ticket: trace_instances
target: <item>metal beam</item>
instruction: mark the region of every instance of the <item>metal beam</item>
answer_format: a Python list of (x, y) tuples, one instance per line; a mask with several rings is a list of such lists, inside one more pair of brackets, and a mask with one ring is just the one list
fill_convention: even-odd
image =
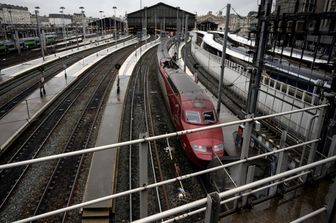
[[(148, 142), (143, 142), (139, 144), (139, 187), (148, 185)], [(148, 190), (144, 190), (140, 192), (140, 218), (145, 218), (148, 214)], [(146, 137), (148, 137), (148, 133), (141, 133), (139, 136), (140, 139)]]
[[(263, 179), (256, 181), (252, 183), (248, 184), (220, 193), (220, 198), (225, 198), (233, 195), (265, 184), (286, 177), (288, 177), (296, 173), (298, 173), (327, 163), (336, 160), (336, 156), (322, 160), (294, 169)], [(206, 202), (206, 198), (202, 198), (204, 199), (197, 200), (188, 204), (183, 205), (169, 210), (167, 210), (161, 213), (155, 214), (146, 218), (133, 221), (136, 223), (143, 223), (156, 221), (184, 211), (186, 211), (205, 204)]]
[(219, 219), (220, 205), (220, 198), (218, 193), (216, 192), (212, 193), (207, 195), (207, 203), (205, 217), (204, 222), (207, 223), (217, 223)]
[[(273, 114), (251, 118), (225, 123), (218, 124), (204, 127), (186, 130), (170, 133), (139, 139), (102, 146), (85, 149), (82, 150), (65, 153), (54, 155), (47, 156), (39, 158), (12, 163), (0, 165), (0, 170), (30, 164), (52, 160), (62, 158), (78, 155), (110, 149), (128, 145), (137, 144), (143, 142), (151, 141), (159, 139), (174, 137), (182, 135), (189, 134), (206, 130), (225, 127), (229, 126), (238, 125), (247, 122), (251, 122), (280, 116), (285, 115), (293, 114), (314, 109), (318, 109), (330, 106), (327, 104), (321, 104), (323, 105), (314, 106), (300, 109)], [(311, 142), (315, 142), (313, 139)]]
[(230, 9), (231, 5), (229, 4), (227, 4), (226, 8), (227, 6), (225, 21), (225, 28), (223, 44), (222, 56), (221, 61), (221, 65), (220, 80), (218, 88), (218, 93), (217, 110), (218, 115), (220, 112), (221, 101), (221, 97), (223, 85), (224, 72), (225, 68), (226, 52), (227, 40), (229, 23), (230, 15)]
[[(169, 182), (170, 183), (188, 178), (186, 176), (182, 176), (173, 179), (167, 180), (153, 184), (148, 185), (145, 187), (137, 188), (100, 198), (78, 204), (56, 210), (32, 217), (30, 217), (16, 222), (28, 222), (72, 210), (93, 204), (123, 196), (132, 193), (136, 193), (145, 190), (163, 185)], [(297, 173), (311, 169), (321, 165), (336, 161), (336, 156), (335, 156), (309, 164), (287, 171), (283, 173), (268, 177), (255, 182), (238, 187), (224, 192), (220, 193), (220, 198), (225, 198), (233, 195), (277, 180), (283, 178), (291, 176)], [(163, 212), (158, 214), (153, 215), (134, 222), (149, 222), (161, 219), (190, 209), (198, 207), (206, 203), (206, 198), (204, 198), (185, 205), (180, 206)], [(209, 170), (205, 170), (197, 173), (210, 171)], [(188, 174), (190, 175), (196, 175), (195, 174)], [(224, 166), (231, 165), (229, 164)]]

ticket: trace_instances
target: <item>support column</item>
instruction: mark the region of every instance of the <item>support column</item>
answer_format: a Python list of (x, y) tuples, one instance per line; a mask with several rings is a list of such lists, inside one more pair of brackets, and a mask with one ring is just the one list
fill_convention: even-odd
[[(336, 135), (333, 135), (331, 142), (331, 143), (328, 153), (328, 157), (332, 157), (332, 156), (336, 155)], [(323, 175), (326, 176), (324, 175), (328, 174), (329, 170), (334, 163), (335, 162), (329, 162), (331, 163), (327, 163), (323, 169)]]
[(328, 223), (332, 223), (336, 222), (336, 182), (334, 178), (334, 183), (330, 187), (328, 195), (327, 212), (327, 218), (326, 222)]
[[(139, 187), (143, 186), (148, 185), (148, 142), (144, 142), (139, 144), (140, 149), (139, 147)], [(148, 190), (144, 190), (140, 192), (140, 218), (142, 218), (147, 217), (148, 213)], [(138, 138), (143, 138), (148, 136), (148, 133), (141, 133)]]
[[(278, 154), (278, 157), (276, 169), (276, 174), (278, 174), (287, 170), (288, 162), (288, 153), (283, 151)], [(286, 147), (285, 144), (287, 137), (287, 131), (283, 131), (281, 137), (280, 142), (279, 149), (282, 149)], [(278, 187), (277, 185), (271, 188), (270, 187), (269, 194), (270, 196), (274, 195), (277, 191)]]
[(205, 217), (204, 222), (207, 223), (217, 223), (219, 219), (220, 203), (220, 198), (218, 193), (216, 192), (215, 192), (207, 195), (207, 203)]
[(20, 45), (18, 31), (16, 30), (14, 31), (15, 39), (14, 37), (15, 41), (15, 44), (19, 55), (21, 55), (21, 46)]
[(186, 15), (185, 24), (185, 34), (184, 39), (185, 37), (184, 53), (184, 72), (186, 72), (186, 65), (187, 61), (186, 63), (187, 53), (187, 46), (189, 34), (188, 36), (188, 15)]
[[(246, 118), (250, 118), (254, 116), (257, 107), (258, 91), (259, 93), (261, 75), (263, 70), (264, 64), (264, 55), (266, 48), (268, 29), (268, 23), (267, 19), (271, 12), (272, 0), (263, 0), (260, 8), (263, 8), (263, 12), (261, 17), (259, 18), (261, 21), (261, 31), (257, 54), (256, 59), (253, 63), (257, 66), (257, 70), (253, 78), (253, 74), (251, 77), (252, 79), (249, 87), (250, 89), (250, 99), (248, 102), (248, 107), (247, 111), (248, 115), (247, 114)], [(246, 122), (243, 137), (243, 144), (241, 154), (241, 159), (245, 159), (248, 155), (250, 140), (252, 132), (253, 124), (252, 122)], [(246, 178), (246, 164), (241, 164), (240, 166), (241, 174), (240, 178), (239, 185), (244, 185)]]
[(231, 5), (229, 4), (227, 4), (227, 8), (225, 20), (225, 29), (223, 42), (223, 46), (221, 62), (221, 67), (220, 80), (218, 88), (218, 95), (217, 108), (217, 112), (219, 116), (220, 111), (221, 101), (221, 97), (223, 85), (224, 72), (225, 68), (226, 53), (226, 49), (228, 32), (229, 21), (230, 13), (230, 9)]
[[(253, 182), (255, 170), (255, 165), (250, 165), (248, 168), (247, 175), (246, 184), (251, 183)], [(248, 196), (244, 196), (242, 199), (242, 207), (245, 207), (248, 203)]]

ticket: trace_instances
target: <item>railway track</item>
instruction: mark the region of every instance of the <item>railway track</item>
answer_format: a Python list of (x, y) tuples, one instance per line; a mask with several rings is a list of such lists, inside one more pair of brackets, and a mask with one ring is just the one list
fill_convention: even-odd
[[(97, 124), (96, 119), (104, 97), (111, 87), (111, 83), (115, 78), (117, 73), (111, 60), (117, 63), (122, 63), (134, 48), (133, 45), (113, 54), (105, 58), (88, 71), (82, 75), (80, 79), (63, 95), (59, 96), (58, 100), (49, 108), (23, 134), (12, 147), (1, 158), (1, 163), (11, 162), (28, 159), (39, 156), (47, 149), (54, 149), (54, 151), (49, 151), (46, 153), (57, 153), (85, 148), (92, 139), (91, 133)], [(46, 167), (51, 174), (39, 180), (36, 190), (40, 190), (34, 194), (26, 208), (25, 216), (19, 216), (22, 218), (42, 211), (49, 210), (69, 205), (73, 197), (75, 185), (79, 174), (83, 157), (73, 157), (59, 161), (57, 167)], [(34, 175), (33, 170), (36, 166), (32, 165), (31, 166), (21, 167), (4, 170), (0, 174), (1, 182), (6, 182), (0, 186), (0, 195), (1, 201), (0, 216), (5, 214), (5, 209), (11, 210), (12, 201), (7, 205), (13, 194), (21, 188), (20, 181), (27, 181), (28, 176)], [(63, 128), (57, 130), (63, 133), (68, 132), (69, 136), (62, 136), (65, 146), (46, 145), (52, 141), (52, 136), (57, 128), (63, 124)], [(65, 186), (58, 180), (64, 178), (64, 180), (69, 185)], [(82, 113), (81, 118), (78, 118), (78, 110)], [(36, 197), (41, 198), (37, 205)], [(75, 122), (72, 128), (70, 122)], [(70, 120), (66, 116), (73, 116)], [(61, 219), (56, 218), (57, 223)], [(43, 183), (48, 186), (42, 187)], [(45, 192), (43, 196), (39, 193)], [(39, 164), (42, 166), (47, 164)], [(64, 129), (64, 127), (71, 130)]]
[[(150, 135), (156, 135), (175, 131), (171, 121), (169, 113), (166, 109), (157, 77), (157, 64), (152, 58), (156, 57), (156, 47), (145, 54), (137, 65), (134, 72), (131, 76), (127, 98), (125, 105), (120, 141), (125, 141), (130, 139), (139, 138), (139, 134), (146, 132)], [(156, 141), (148, 145), (149, 149), (148, 168), (149, 166), (149, 183), (176, 177), (177, 171), (182, 175), (196, 171), (195, 168), (190, 164), (185, 155), (178, 138), (168, 140), (165, 139)], [(182, 182), (178, 182), (160, 187), (156, 190), (152, 189), (149, 194), (148, 214), (158, 213), (160, 209), (165, 210), (204, 196), (204, 192), (197, 178), (193, 178)], [(123, 147), (119, 149), (117, 185), (117, 192), (140, 186), (138, 172), (139, 166), (138, 153), (138, 145), (131, 147)], [(117, 222), (134, 220), (139, 218), (139, 194), (134, 194), (131, 196), (127, 196), (116, 199), (115, 204), (115, 221)], [(167, 150), (168, 144), (172, 150)], [(129, 166), (124, 166), (126, 162)], [(198, 219), (197, 216), (192, 219)]]
[[(148, 70), (149, 70), (147, 62), (140, 61), (141, 65), (137, 70), (132, 91), (131, 103), (130, 132), (130, 140), (139, 138), (140, 134), (144, 134), (146, 133), (151, 136), (154, 132), (150, 112), (150, 104), (148, 98)], [(129, 146), (129, 189), (139, 187), (139, 178), (138, 168), (140, 164), (139, 158), (138, 145)], [(154, 155), (152, 151), (158, 148), (152, 147), (152, 143), (148, 143), (150, 166), (149, 177), (153, 183), (161, 180), (162, 174), (160, 163), (154, 163), (153, 159), (157, 152)], [(158, 189), (156, 187), (155, 192), (150, 191), (151, 197), (149, 200), (149, 210), (151, 210), (155, 213), (162, 211), (161, 197)], [(134, 219), (138, 219), (140, 215), (138, 207), (140, 207), (140, 199), (138, 195), (130, 195), (130, 220)], [(167, 194), (164, 192), (164, 200), (167, 204)], [(137, 120), (144, 120), (144, 122), (139, 123)], [(158, 176), (155, 170), (158, 169), (159, 174)]]
[(62, 71), (66, 68), (88, 56), (98, 51), (109, 47), (115, 45), (115, 43), (111, 43), (105, 45), (92, 48), (73, 54), (64, 58), (59, 59), (43, 66), (44, 70), (43, 72), (37, 68), (33, 70), (24, 73), (8, 81), (0, 83), (0, 119), (2, 118), (18, 104), (34, 91), (39, 88), (40, 79), (43, 75), (45, 82), (46, 82)]
[[(36, 209), (34, 215), (39, 214), (70, 205), (74, 192), (75, 185), (77, 181), (81, 168), (84, 157), (84, 155), (71, 157), (58, 160), (56, 167), (54, 168), (52, 176), (50, 177)], [(99, 80), (99, 84), (96, 85), (94, 94), (92, 94), (89, 101), (80, 115), (81, 117), (78, 121), (75, 128), (73, 130), (72, 135), (64, 148), (63, 152), (68, 152), (87, 148), (100, 110), (101, 110), (103, 100), (117, 74), (116, 69), (112, 73), (113, 68), (106, 66), (101, 68), (100, 72), (105, 76)], [(60, 216), (54, 216), (49, 219), (43, 219), (43, 221), (56, 222), (67, 222), (67, 212)], [(68, 193), (63, 193), (65, 187), (71, 189)], [(58, 179), (62, 179), (62, 184), (58, 183)], [(67, 201), (65, 205), (63, 201)]]

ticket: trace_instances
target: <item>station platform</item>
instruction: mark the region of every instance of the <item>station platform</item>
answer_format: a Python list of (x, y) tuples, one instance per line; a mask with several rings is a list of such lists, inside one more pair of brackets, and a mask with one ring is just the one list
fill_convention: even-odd
[[(43, 57), (32, 60), (16, 65), (0, 70), (0, 84), (23, 73), (38, 67), (44, 64), (47, 64), (51, 62), (64, 57), (69, 56), (75, 53), (95, 47), (115, 42), (116, 40), (112, 40), (110, 36), (108, 34), (108, 36), (100, 38), (100, 41), (93, 42), (93, 39), (88, 39), (77, 48), (74, 48), (66, 50), (45, 56), (45, 60), (43, 62)], [(121, 38), (117, 40), (118, 41), (122, 41), (125, 39), (130, 37), (130, 35)]]
[[(137, 63), (143, 54), (160, 43), (160, 40), (155, 40), (144, 45), (133, 52), (122, 65), (119, 71), (120, 87), (120, 93), (117, 95), (117, 81), (114, 82), (105, 108), (103, 114), (102, 120), (98, 132), (98, 136), (96, 142), (96, 146), (100, 146), (110, 144), (117, 143), (119, 138), (119, 134), (125, 98), (129, 80)], [(115, 186), (115, 177), (117, 150), (115, 149), (110, 149), (93, 153), (90, 169), (85, 189), (83, 201), (84, 202), (113, 194)], [(86, 222), (85, 218), (97, 217), (102, 218), (109, 218), (109, 211), (112, 207), (112, 200), (108, 200), (103, 202), (102, 202), (85, 207), (82, 212), (83, 222)]]
[[(122, 42), (116, 45), (100, 51), (89, 56), (77, 62), (66, 69), (67, 76), (65, 79), (65, 71), (61, 72), (47, 82), (45, 84), (46, 96), (41, 98), (39, 88), (35, 91), (23, 101), (17, 105), (14, 109), (0, 120), (0, 154), (4, 152), (7, 148), (29, 124), (33, 120), (60, 94), (81, 74), (103, 58), (112, 53), (123, 48), (134, 44), (138, 42), (136, 39), (132, 39), (125, 42)], [(43, 62), (41, 58), (33, 61), (32, 66), (38, 66)], [(14, 75), (20, 72), (19, 67), (9, 69), (12, 73)], [(72, 54), (70, 52), (64, 52), (63, 56)]]
[[(96, 43), (102, 41), (109, 41), (110, 38), (112, 41), (113, 35), (111, 34), (107, 34), (102, 36), (88, 37), (86, 38), (81, 42), (77, 45), (82, 46), (87, 45), (91, 43)], [(65, 47), (61, 48), (60, 48), (56, 51), (62, 51), (71, 48), (77, 47), (77, 46), (76, 42), (75, 44), (69, 45)], [(70, 39), (56, 44), (54, 45), (59, 46), (66, 45), (67, 43), (71, 43)], [(72, 40), (76, 41), (75, 39)], [(82, 37), (81, 38), (82, 40)]]

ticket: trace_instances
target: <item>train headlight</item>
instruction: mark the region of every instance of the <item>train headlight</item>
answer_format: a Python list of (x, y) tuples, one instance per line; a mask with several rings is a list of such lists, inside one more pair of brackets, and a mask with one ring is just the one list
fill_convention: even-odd
[(215, 145), (213, 148), (213, 150), (214, 152), (223, 151), (224, 147), (223, 148), (223, 144), (217, 144), (219, 145)]
[(192, 146), (195, 151), (207, 152), (205, 151), (207, 151), (206, 146), (198, 145), (197, 144), (193, 144)]

